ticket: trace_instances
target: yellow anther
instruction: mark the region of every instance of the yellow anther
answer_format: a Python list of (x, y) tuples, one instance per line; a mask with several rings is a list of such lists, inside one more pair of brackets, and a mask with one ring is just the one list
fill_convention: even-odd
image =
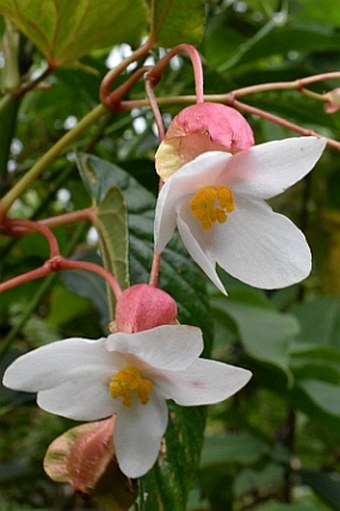
[(199, 221), (203, 230), (209, 230), (216, 221), (222, 224), (227, 220), (227, 213), (230, 213), (234, 211), (234, 204), (233, 193), (228, 187), (220, 187), (210, 186), (197, 192), (190, 202), (190, 208), (193, 214)]
[(109, 388), (110, 394), (112, 398), (123, 397), (123, 405), (126, 407), (131, 407), (133, 403), (133, 392), (136, 392), (138, 398), (142, 404), (147, 404), (150, 398), (150, 394), (153, 386), (151, 381), (142, 378), (139, 370), (133, 367), (129, 367), (120, 371), (111, 377)]

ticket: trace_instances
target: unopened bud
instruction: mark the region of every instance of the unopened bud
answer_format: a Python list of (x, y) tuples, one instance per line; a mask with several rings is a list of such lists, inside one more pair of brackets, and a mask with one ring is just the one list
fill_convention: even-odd
[(325, 94), (326, 99), (327, 97), (327, 101), (325, 104), (325, 111), (328, 113), (334, 113), (340, 110), (340, 88), (336, 88), (332, 90)]
[(173, 298), (163, 290), (154, 287), (147, 284), (137, 284), (124, 291), (117, 300), (115, 314), (115, 320), (116, 330), (131, 333), (143, 331), (163, 325), (175, 323), (177, 312), (177, 305)]
[(233, 154), (249, 148), (255, 143), (251, 127), (242, 115), (235, 109), (219, 103), (200, 103), (185, 108), (175, 117), (169, 127), (164, 140), (160, 145), (155, 156), (157, 172), (164, 181), (179, 168), (203, 153), (209, 151), (225, 151)]
[(114, 417), (111, 418), (103, 421), (83, 424), (69, 430), (51, 443), (46, 453), (44, 460), (44, 468), (48, 476), (55, 481), (60, 482), (66, 482), (70, 483), (74, 490), (83, 494), (90, 494), (103, 474), (114, 455), (113, 437)]

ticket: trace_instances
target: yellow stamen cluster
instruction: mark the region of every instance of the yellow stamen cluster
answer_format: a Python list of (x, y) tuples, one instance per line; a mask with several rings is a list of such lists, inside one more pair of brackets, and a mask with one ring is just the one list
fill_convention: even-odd
[(233, 193), (229, 188), (221, 186), (220, 187), (210, 186), (198, 191), (190, 202), (190, 208), (193, 214), (199, 221), (203, 230), (209, 230), (214, 222), (224, 223), (227, 219), (227, 213), (230, 213), (234, 211), (234, 204)]
[(126, 407), (131, 407), (133, 402), (133, 392), (136, 392), (138, 398), (142, 404), (147, 404), (149, 401), (151, 391), (153, 386), (151, 381), (142, 378), (139, 370), (133, 367), (127, 368), (120, 371), (111, 377), (109, 388), (110, 394), (112, 398), (123, 397), (123, 405)]

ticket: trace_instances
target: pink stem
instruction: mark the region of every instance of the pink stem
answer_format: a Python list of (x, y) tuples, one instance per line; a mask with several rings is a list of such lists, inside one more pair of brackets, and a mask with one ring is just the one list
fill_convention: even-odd
[(196, 99), (197, 103), (204, 103), (204, 84), (202, 64), (200, 56), (197, 50), (192, 46), (188, 44), (184, 43), (175, 47), (167, 54), (154, 66), (150, 72), (150, 74), (156, 85), (160, 79), (163, 72), (169, 61), (180, 52), (184, 52), (188, 54), (191, 60), (193, 68), (195, 83), (195, 87)]
[(150, 273), (149, 284), (150, 286), (157, 287), (159, 278), (160, 268), (161, 258), (161, 254), (154, 254)]
[(305, 136), (315, 136), (326, 140), (328, 145), (340, 150), (340, 142), (328, 138), (312, 130), (301, 127), (277, 116), (252, 106), (243, 103), (236, 100), (232, 100), (230, 104), (241, 110), (252, 114), (257, 115), (262, 118), (266, 119), (298, 133)]
[(149, 79), (148, 73), (145, 78), (145, 85), (147, 96), (149, 100), (151, 109), (153, 113), (157, 128), (160, 141), (164, 140), (165, 134), (165, 130), (163, 120), (161, 114), (154, 91), (154, 86), (153, 81)]
[(9, 219), (8, 217), (6, 227), (8, 226), (8, 231), (9, 233), (21, 235), (26, 234), (29, 232), (39, 232), (45, 237), (48, 242), (50, 250), (50, 258), (52, 258), (60, 255), (59, 247), (58, 242), (55, 236), (49, 228), (39, 222), (26, 219)]
[(83, 220), (89, 221), (89, 222), (93, 223), (95, 212), (94, 208), (90, 207), (84, 209), (71, 212), (47, 218), (39, 221), (39, 224), (45, 226), (50, 227), (54, 227), (71, 223)]
[(43, 266), (21, 275), (0, 284), (0, 292), (3, 292), (17, 286), (46, 276), (53, 271), (72, 270), (84, 270), (93, 272), (98, 274), (108, 282), (116, 298), (118, 298), (122, 292), (118, 283), (112, 274), (102, 266), (86, 261), (73, 261), (65, 259), (62, 256), (59, 255), (52, 257), (45, 262)]
[(46, 261), (46, 263), (41, 267), (33, 270), (8, 280), (0, 284), (0, 292), (4, 292), (10, 289), (15, 287), (26, 283), (46, 276), (52, 271)]
[(119, 76), (125, 71), (129, 64), (136, 61), (140, 58), (147, 54), (151, 49), (153, 45), (153, 38), (149, 37), (147, 41), (128, 57), (123, 61), (116, 67), (108, 72), (104, 78), (101, 83), (100, 90), (100, 99), (102, 103), (106, 104), (106, 99), (111, 93), (111, 86), (115, 79)]
[(117, 281), (113, 275), (105, 268), (97, 264), (86, 261), (79, 261), (67, 260), (62, 258), (59, 264), (58, 270), (84, 270), (96, 273), (106, 280), (110, 286), (117, 300), (120, 295), (121, 295), (122, 291)]
[(122, 98), (145, 73), (150, 68), (145, 66), (138, 69), (121, 85), (102, 99), (102, 101), (106, 107), (110, 110), (115, 111), (119, 111), (119, 104)]

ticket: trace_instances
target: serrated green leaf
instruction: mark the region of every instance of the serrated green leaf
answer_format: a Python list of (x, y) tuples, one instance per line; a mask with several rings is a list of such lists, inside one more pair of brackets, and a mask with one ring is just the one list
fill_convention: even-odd
[(11, 20), (37, 47), (49, 62), (57, 66), (66, 65), (76, 60), (94, 50), (122, 43), (136, 43), (147, 28), (148, 20), (148, 10), (144, 0), (136, 0), (132, 3), (118, 0), (97, 0), (93, 3), (86, 0), (80, 0), (73, 2), (66, 0), (44, 0), (43, 6), (41, 0), (0, 0), (0, 13)]
[(105, 267), (110, 270), (120, 284), (122, 288), (126, 288), (129, 282), (128, 271), (128, 242), (127, 213), (123, 195), (118, 188), (110, 188), (104, 199), (97, 205), (94, 224), (97, 230), (101, 240), (102, 255)]
[(204, 1), (200, 0), (187, 0), (184, 2), (181, 0), (155, 0), (154, 4), (153, 23), (153, 28), (155, 35), (155, 44), (158, 46), (171, 47), (181, 43), (185, 43), (198, 44), (203, 36), (205, 17), (205, 10)]
[[(94, 224), (99, 235), (104, 266), (113, 274), (122, 288), (126, 288), (129, 284), (128, 261), (128, 231), (126, 206), (124, 198), (119, 188), (115, 186), (113, 177), (116, 166), (103, 160), (85, 154), (77, 155), (77, 163), (79, 171), (84, 182), (93, 199), (96, 209), (96, 213)], [(114, 299), (111, 292), (108, 294), (110, 302), (110, 310), (113, 311)]]

